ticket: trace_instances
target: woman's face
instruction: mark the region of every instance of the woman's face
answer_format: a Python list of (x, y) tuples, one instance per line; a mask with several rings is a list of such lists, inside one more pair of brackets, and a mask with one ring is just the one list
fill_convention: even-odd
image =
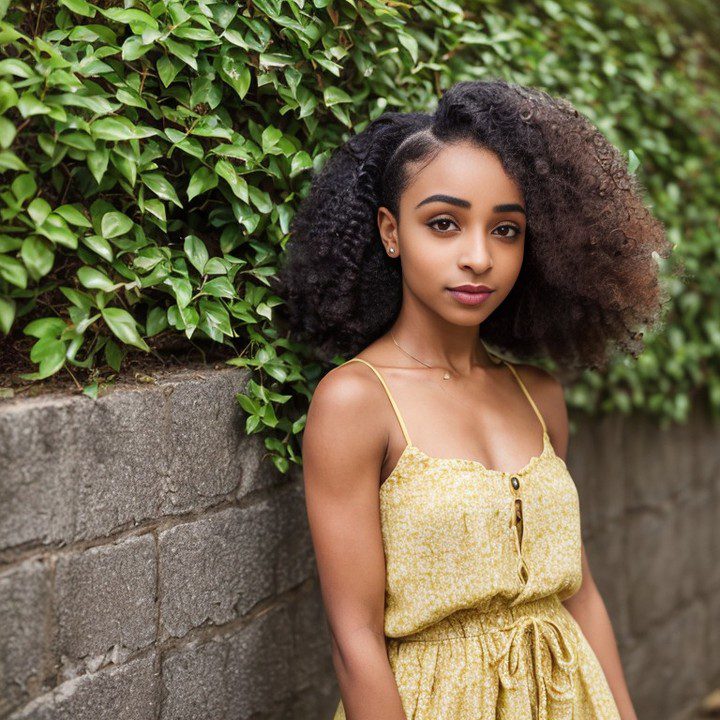
[[(404, 292), (409, 292), (421, 303), (451, 323), (465, 326), (478, 325), (498, 307), (511, 290), (519, 274), (523, 258), (526, 223), (523, 197), (517, 185), (506, 173), (497, 155), (468, 142), (458, 142), (441, 150), (436, 157), (412, 177), (400, 200), (400, 226), (387, 208), (381, 207), (378, 212), (378, 225), (385, 248), (395, 247), (389, 257), (401, 257)], [(486, 293), (453, 293), (451, 289), (463, 285), (485, 285), (491, 290)]]

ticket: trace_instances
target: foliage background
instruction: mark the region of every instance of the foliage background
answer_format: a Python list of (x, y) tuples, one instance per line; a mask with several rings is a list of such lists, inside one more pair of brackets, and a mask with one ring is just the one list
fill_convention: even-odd
[(618, 356), (605, 374), (586, 370), (567, 391), (568, 404), (592, 412), (644, 410), (666, 421), (685, 419), (692, 402), (703, 400), (720, 415), (720, 251), (716, 189), (720, 184), (720, 56), (709, 40), (720, 24), (718, 7), (708, 2), (525, 0), (466, 2), (431, 0), (409, 3), (386, 0), (257, 0), (238, 4), (208, 0), (12, 2), (0, 1), (0, 324), (4, 346), (25, 352), (36, 368), (22, 377), (33, 382), (66, 371), (81, 379), (86, 393), (93, 396), (120, 371), (129, 354), (155, 351), (169, 335), (200, 346), (223, 344), (235, 357), (229, 362), (252, 369), (252, 378), (237, 399), (247, 413), (247, 432), (263, 432), (271, 459), (282, 472), (300, 459), (298, 439), (314, 384), (326, 370), (308, 349), (290, 341), (282, 322), (281, 301), (269, 288), (296, 204), (307, 190), (311, 168), (320, 168), (334, 147), (386, 110), (432, 110), (441, 90), (460, 80), (498, 76), (567, 97), (625, 152), (648, 192), (648, 202), (667, 228), (686, 273), (681, 280), (674, 265), (662, 268), (673, 297), (661, 330), (647, 338), (647, 348), (636, 361)]

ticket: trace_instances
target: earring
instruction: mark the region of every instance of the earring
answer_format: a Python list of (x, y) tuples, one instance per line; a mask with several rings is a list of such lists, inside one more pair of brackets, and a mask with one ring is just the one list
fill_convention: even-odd
[(395, 252), (395, 248), (394, 247), (390, 247), (388, 251), (391, 253), (394, 253)]

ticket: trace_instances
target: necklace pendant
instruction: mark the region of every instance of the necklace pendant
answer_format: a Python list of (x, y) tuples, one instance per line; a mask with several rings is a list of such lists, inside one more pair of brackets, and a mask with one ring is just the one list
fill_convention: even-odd
[(448, 373), (447, 370), (443, 376), (443, 379), (446, 380), (450, 379), (451, 375), (450, 377), (449, 371)]

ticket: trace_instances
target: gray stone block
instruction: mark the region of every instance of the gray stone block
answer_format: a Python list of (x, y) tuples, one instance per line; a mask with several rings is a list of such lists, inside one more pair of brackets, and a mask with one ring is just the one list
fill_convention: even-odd
[(10, 710), (44, 689), (53, 669), (49, 646), (50, 616), (50, 574), (47, 562), (40, 560), (28, 560), (0, 574), (0, 717), (4, 717)]
[(284, 487), (272, 496), (247, 507), (232, 507), (197, 520), (172, 527), (159, 534), (162, 636), (182, 637), (193, 628), (205, 625), (221, 625), (245, 614), (260, 601), (295, 586), (310, 576), (314, 569), (314, 561), (301, 490), (296, 483)]
[(171, 451), (162, 418), (166, 400), (162, 393), (155, 390), (146, 392), (136, 391), (117, 391), (78, 407), (73, 421), (76, 433), (66, 466), (68, 487), (72, 486), (74, 526), (71, 540), (75, 541), (106, 536), (119, 528), (132, 527), (142, 521), (158, 516), (167, 464), (166, 457)]
[(656, 506), (666, 503), (672, 498), (676, 488), (674, 476), (680, 473), (677, 449), (673, 441), (673, 429), (662, 429), (655, 423), (644, 417), (635, 417), (628, 421), (626, 451), (626, 466), (623, 473), (627, 486), (627, 510), (634, 511)]
[(712, 540), (712, 527), (718, 522), (708, 488), (701, 487), (695, 494), (680, 494), (674, 502), (673, 513), (676, 526), (674, 533), (675, 539), (675, 556), (673, 561), (681, 574), (678, 590), (678, 600), (682, 603), (692, 603), (700, 596), (710, 591), (712, 584), (712, 578), (718, 563), (718, 555), (713, 555)]
[(614, 417), (612, 424), (604, 418), (597, 420), (582, 420), (579, 415), (577, 419), (579, 430), (569, 439), (567, 464), (578, 490), (583, 530), (587, 536), (591, 535), (600, 527), (621, 517), (625, 509), (625, 478), (623, 464), (623, 458), (625, 439), (622, 430), (622, 420)]
[(73, 528), (74, 486), (68, 482), (67, 454), (74, 445), (76, 429), (72, 420), (74, 400), (70, 398), (53, 398), (41, 401), (37, 399), (0, 407), (0, 533), (0, 549), (31, 543), (52, 543), (71, 537)]
[(94, 669), (110, 659), (121, 660), (130, 653), (149, 645), (156, 639), (156, 559), (154, 538), (148, 534), (138, 537), (130, 537), (115, 544), (97, 547), (58, 558), (55, 583), (58, 645), (58, 650), (67, 666), (82, 660), (85, 666)]
[(212, 371), (190, 379), (179, 378), (163, 385), (168, 398), (165, 413), (169, 446), (173, 449), (169, 456), (161, 510), (165, 514), (182, 513), (214, 504), (235, 491), (244, 480), (246, 485), (250, 482), (245, 469), (246, 464), (253, 465), (253, 459), (246, 457), (253, 452), (245, 432), (245, 415), (234, 397), (244, 384), (246, 372), (238, 370)]
[(668, 617), (679, 604), (680, 584), (687, 581), (688, 569), (677, 564), (677, 539), (675, 535), (675, 520), (671, 504), (660, 508), (633, 513), (627, 524), (628, 582), (628, 593), (631, 630), (634, 636), (644, 635), (651, 626)]
[[(95, 400), (82, 396), (65, 397), (47, 396), (0, 406), (0, 464), (5, 471), (0, 479), (0, 549), (30, 544), (66, 543), (97, 538), (156, 517), (206, 508), (234, 495), (245, 477), (244, 492), (254, 487), (252, 476), (243, 473), (245, 465), (257, 470), (257, 442), (248, 444), (244, 431), (244, 416), (234, 397), (246, 378), (246, 370), (234, 369), (181, 374), (150, 387), (138, 389), (119, 389)], [(283, 477), (274, 472), (275, 483)]]
[[(288, 718), (323, 717), (331, 706), (335, 693), (327, 652), (321, 654), (317, 660), (309, 662), (317, 649), (327, 641), (327, 635), (321, 626), (312, 626), (321, 620), (317, 610), (317, 593), (302, 592), (293, 605), (276, 606), (254, 619), (252, 623), (231, 633), (200, 644), (192, 643), (179, 650), (166, 653), (163, 659), (163, 679), (165, 691), (161, 720), (215, 720), (219, 718), (232, 718), (236, 720), (258, 717), (281, 720)], [(288, 709), (299, 703), (301, 698), (303, 704), (313, 711), (305, 715), (288, 714)], [(313, 703), (308, 701), (307, 695), (314, 682), (321, 684), (315, 690)]]
[(154, 655), (136, 660), (120, 666), (111, 666), (99, 672), (85, 675), (66, 681), (50, 692), (40, 696), (22, 709), (10, 716), (8, 720), (119, 720), (153, 720), (157, 718), (159, 697), (157, 673), (154, 669)]
[(626, 553), (626, 529), (624, 521), (618, 520), (598, 530), (585, 544), (589, 562), (593, 577), (606, 605), (619, 645), (623, 644), (630, 634), (630, 624), (628, 612), (628, 585), (627, 580), (628, 564), (634, 561), (634, 557), (628, 557)]

